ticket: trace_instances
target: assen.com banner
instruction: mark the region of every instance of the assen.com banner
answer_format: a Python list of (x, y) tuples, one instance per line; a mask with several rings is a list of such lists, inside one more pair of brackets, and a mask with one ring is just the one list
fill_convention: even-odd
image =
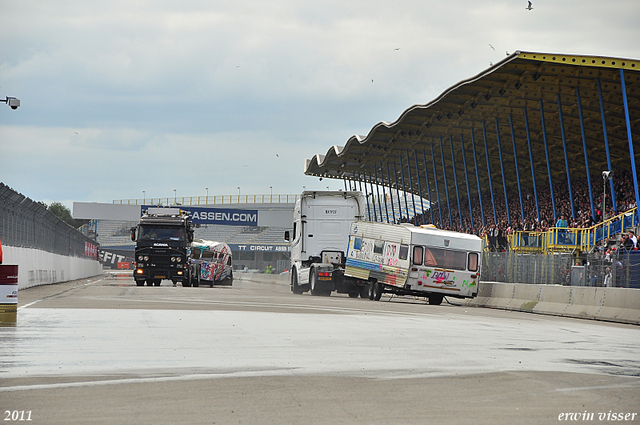
[(258, 210), (252, 210), (227, 209), (221, 208), (202, 208), (181, 206), (181, 209), (188, 212), (193, 223), (200, 224), (236, 225), (249, 226), (258, 226)]

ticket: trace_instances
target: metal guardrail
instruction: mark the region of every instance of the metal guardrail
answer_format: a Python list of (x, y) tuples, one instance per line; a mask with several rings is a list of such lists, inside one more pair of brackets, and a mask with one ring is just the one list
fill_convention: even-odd
[(295, 203), (298, 199), (300, 195), (290, 194), (259, 194), (257, 195), (226, 195), (204, 196), (164, 198), (152, 198), (134, 199), (114, 200), (112, 204), (141, 205), (186, 206), (209, 205), (238, 204), (284, 203)]

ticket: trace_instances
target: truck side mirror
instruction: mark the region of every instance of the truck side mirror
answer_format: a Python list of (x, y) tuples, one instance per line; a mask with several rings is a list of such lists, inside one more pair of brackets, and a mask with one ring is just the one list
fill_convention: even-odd
[(284, 240), (286, 241), (290, 241), (290, 233), (288, 230), (284, 232)]
[(135, 228), (131, 228), (131, 240), (135, 242), (136, 232)]

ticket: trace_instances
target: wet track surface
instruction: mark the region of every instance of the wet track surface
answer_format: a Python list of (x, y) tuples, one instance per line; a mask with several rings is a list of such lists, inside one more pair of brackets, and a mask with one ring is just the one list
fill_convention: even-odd
[[(395, 410), (382, 410), (391, 416), (351, 417), (343, 423), (372, 423), (371, 418), (382, 417), (381, 423), (422, 423), (420, 410), (410, 411), (419, 399), (431, 399), (445, 391), (449, 400), (487, 398), (487, 388), (507, 407), (506, 395), (533, 392), (542, 377), (549, 382), (546, 394), (571, 393), (570, 402), (592, 401), (591, 393), (597, 393), (599, 404), (608, 400), (600, 391), (615, 391), (607, 408), (631, 409), (640, 398), (640, 329), (634, 326), (449, 305), (431, 306), (412, 298), (384, 298), (380, 303), (338, 295), (328, 297), (294, 296), (285, 285), (266, 284), (237, 279), (232, 287), (173, 288), (166, 280), (161, 287), (137, 287), (129, 277), (105, 277), (21, 291), (17, 326), (0, 328), (0, 400), (10, 400), (11, 406), (2, 405), (2, 409), (30, 408), (24, 403), (35, 395), (46, 407), (46, 393), (58, 391), (82, 391), (87, 398), (93, 391), (111, 398), (135, 386), (148, 386), (150, 395), (162, 387), (180, 387), (184, 392), (209, 383), (219, 392), (223, 389), (211, 381), (232, 383), (251, 395), (256, 406), (272, 398), (275, 405), (289, 405), (291, 394), (283, 388), (300, 386), (295, 393), (301, 396), (314, 387), (313, 398), (342, 395), (311, 421), (299, 412), (267, 422), (263, 416), (272, 406), (248, 410), (243, 423), (338, 423), (345, 419), (329, 407), (353, 402), (365, 406), (376, 386), (383, 385), (382, 394), (392, 390), (403, 397), (414, 397), (414, 404), (404, 399), (406, 416), (402, 421)], [(219, 411), (203, 411), (189, 423), (238, 423), (218, 397)], [(108, 414), (96, 420), (90, 410), (80, 423), (116, 423), (123, 418)], [(564, 411), (564, 406), (545, 403), (546, 412), (538, 423)], [(505, 418), (484, 416), (469, 423), (508, 423)], [(154, 423), (152, 404), (134, 409), (150, 409), (137, 423)], [(464, 423), (463, 417), (441, 417), (439, 423)], [(41, 423), (57, 423), (50, 415)], [(198, 394), (192, 401), (197, 406), (203, 395)], [(277, 381), (279, 391), (268, 390)], [(352, 390), (362, 387), (360, 395)]]

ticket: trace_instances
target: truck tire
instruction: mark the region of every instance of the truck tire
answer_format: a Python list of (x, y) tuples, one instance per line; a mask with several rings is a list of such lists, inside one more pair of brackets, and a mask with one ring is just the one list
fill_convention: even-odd
[(331, 290), (323, 290), (317, 287), (317, 278), (315, 270), (311, 269), (310, 272), (309, 278), (311, 290), (311, 294), (314, 296), (330, 296)]
[(444, 295), (442, 294), (430, 294), (428, 299), (429, 305), (441, 305), (442, 301), (443, 301)]
[(352, 291), (348, 293), (349, 297), (352, 298), (358, 298), (359, 294), (360, 295), (359, 291)]
[(144, 286), (145, 281), (143, 280), (136, 280), (136, 285), (139, 286)]
[(146, 282), (147, 286), (151, 287), (152, 285), (153, 287), (153, 280), (147, 280)]
[(291, 290), (293, 294), (299, 295), (303, 293), (303, 292), (299, 285), (298, 284), (298, 280), (297, 271), (294, 267), (291, 272)]
[(317, 285), (315, 273), (315, 270), (311, 269), (309, 273), (310, 291), (313, 296), (319, 296), (320, 294), (318, 288), (316, 288)]
[(363, 299), (368, 299), (369, 297), (369, 286), (361, 286), (360, 289), (360, 297)]
[(382, 295), (383, 289), (383, 284), (376, 282), (378, 281), (374, 281), (371, 283), (371, 287), (369, 293), (369, 297), (371, 300), (378, 301), (380, 300)]

